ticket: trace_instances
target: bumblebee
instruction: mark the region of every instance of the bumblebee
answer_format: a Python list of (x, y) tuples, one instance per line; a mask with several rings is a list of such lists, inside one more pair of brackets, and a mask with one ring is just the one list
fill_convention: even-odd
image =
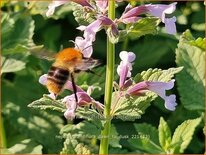
[(69, 78), (71, 78), (72, 85), (75, 96), (75, 100), (78, 101), (76, 93), (76, 87), (74, 78), (74, 74), (77, 73), (82, 72), (80, 71), (92, 72), (91, 70), (92, 68), (97, 66), (101, 64), (100, 63), (99, 60), (90, 58), (84, 58), (82, 53), (80, 50), (73, 48), (66, 48), (61, 51), (54, 56), (54, 62), (50, 68), (47, 75), (47, 81), (46, 85), (49, 92), (54, 94), (56, 96), (60, 93), (61, 93), (64, 87), (64, 86)]

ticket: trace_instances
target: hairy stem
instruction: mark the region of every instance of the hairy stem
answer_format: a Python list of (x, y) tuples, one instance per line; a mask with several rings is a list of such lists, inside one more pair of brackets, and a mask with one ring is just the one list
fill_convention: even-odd
[[(106, 120), (104, 126), (104, 127), (101, 133), (101, 138), (99, 154), (108, 154), (109, 139), (111, 124), (111, 118), (110, 114), (111, 108), (112, 95), (113, 87), (114, 71), (115, 63), (115, 45), (110, 42), (108, 36), (107, 39), (107, 58), (106, 75), (105, 94), (104, 103), (105, 107), (104, 111), (104, 115)], [(113, 20), (115, 19), (115, 0), (109, 0), (108, 2), (109, 8), (108, 13), (108, 17)]]

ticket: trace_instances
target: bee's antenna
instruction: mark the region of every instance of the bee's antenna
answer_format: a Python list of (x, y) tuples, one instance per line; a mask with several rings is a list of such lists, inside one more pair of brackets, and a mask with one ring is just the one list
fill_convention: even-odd
[[(69, 42), (71, 42), (75, 45), (76, 45), (79, 50), (80, 50), (79, 46), (72, 40), (69, 40)], [(81, 51), (83, 51), (92, 46), (92, 44), (86, 47)]]
[(71, 42), (75, 45), (76, 45), (79, 50), (80, 50), (79, 46), (74, 42), (76, 41), (70, 40), (68, 41)]

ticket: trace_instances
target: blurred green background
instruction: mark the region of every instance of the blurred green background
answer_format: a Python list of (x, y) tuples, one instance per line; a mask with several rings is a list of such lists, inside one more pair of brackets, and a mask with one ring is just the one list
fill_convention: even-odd
[[(50, 66), (51, 62), (37, 58), (29, 53), (27, 47), (32, 44), (43, 45), (51, 51), (57, 52), (62, 48), (74, 46), (69, 40), (73, 40), (78, 36), (82, 36), (82, 32), (76, 29), (78, 25), (74, 18), (71, 6), (67, 4), (56, 9), (55, 14), (50, 18), (45, 17), (45, 13), (49, 2), (37, 2), (33, 1), (27, 2), (3, 1), (1, 7), (1, 16), (2, 46), (1, 55), (3, 56), (1, 60), (2, 69), (1, 80), (1, 99), (2, 117), (5, 133), (6, 144), (6, 148), (28, 146), (21, 150), (17, 149), (16, 153), (59, 153), (63, 145), (63, 139), (58, 138), (59, 131), (67, 122), (62, 114), (49, 111), (40, 111), (28, 108), (27, 105), (33, 101), (42, 97), (42, 95), (48, 93), (47, 89), (38, 82), (38, 78), (43, 74), (47, 73)], [(137, 58), (133, 68), (133, 75), (150, 68), (157, 68), (166, 69), (172, 67), (176, 67), (175, 58), (175, 50), (177, 47), (179, 36), (188, 28), (195, 38), (200, 37), (204, 38), (205, 34), (205, 7), (203, 2), (178, 2), (176, 10), (174, 14), (177, 18), (177, 30), (178, 34), (174, 36), (164, 33), (163, 23), (159, 26), (158, 35), (147, 35), (135, 40), (129, 40), (126, 46), (127, 51), (132, 51), (136, 54)], [(179, 93), (176, 86), (173, 91), (177, 96), (177, 110), (173, 112), (167, 111), (164, 107), (163, 101), (159, 98), (148, 108), (140, 120), (135, 120), (136, 124), (145, 122), (157, 127), (159, 123), (160, 116), (162, 116), (167, 120), (172, 131), (181, 123), (185, 120), (199, 117), (204, 110), (204, 108), (197, 110), (190, 110), (184, 107), (179, 98)], [(204, 141), (203, 126), (203, 122), (197, 129), (191, 143), (184, 153), (204, 153)], [(98, 33), (94, 46), (93, 58), (100, 59), (104, 65), (106, 61), (106, 35), (103, 30)], [(135, 129), (132, 122), (126, 122), (118, 120), (113, 121), (119, 134), (135, 134)], [(125, 41), (116, 44), (116, 64), (120, 63), (119, 56), (119, 52), (125, 49)], [(126, 139), (121, 139), (120, 142), (125, 150), (130, 151), (134, 149), (129, 144)], [(127, 3), (122, 2), (116, 12), (119, 17)], [(112, 153), (118, 153), (117, 149), (109, 151)], [(164, 3), (168, 4), (171, 2), (163, 2), (159, 1), (154, 3)], [(97, 99), (103, 102), (103, 95)], [(75, 120), (75, 124), (82, 120)], [(141, 3), (136, 2), (138, 6)], [(193, 90), (188, 90), (189, 93)], [(77, 85), (79, 80), (77, 79)]]

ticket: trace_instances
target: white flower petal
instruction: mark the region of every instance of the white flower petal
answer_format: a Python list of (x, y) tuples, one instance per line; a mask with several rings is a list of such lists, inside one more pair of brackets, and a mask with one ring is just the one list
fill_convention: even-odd
[(51, 93), (48, 95), (47, 96), (54, 100), (56, 99), (56, 95), (53, 93)]
[(128, 52), (128, 62), (130, 62), (130, 63), (134, 61), (136, 59), (136, 55), (132, 52)]
[(165, 28), (167, 32), (167, 33), (172, 34), (176, 34), (176, 26), (175, 21), (176, 23), (176, 17), (171, 17), (173, 18), (165, 18)]
[(176, 100), (176, 96), (174, 95), (169, 95), (171, 96), (166, 96), (165, 99), (165, 107), (169, 110), (174, 111), (175, 109), (176, 104), (177, 106)]
[(69, 120), (73, 120), (75, 117), (75, 111), (67, 109), (65, 113), (64, 114), (65, 118)]
[(83, 31), (86, 29), (86, 26), (80, 25), (82, 26), (77, 27), (76, 29)]
[(128, 52), (126, 51), (121, 51), (119, 55), (120, 59), (123, 61), (127, 62), (128, 58)]
[(173, 13), (176, 9), (176, 6), (177, 2), (175, 2), (171, 4), (168, 6), (169, 7), (165, 9), (164, 12), (164, 13), (169, 14)]
[(119, 55), (121, 59), (121, 60), (126, 63), (129, 62), (131, 63), (132, 62), (135, 60), (136, 56), (133, 52), (122, 51), (122, 53), (121, 51)]
[(87, 40), (81, 37), (76, 37), (75, 42), (75, 48), (81, 51), (84, 57), (86, 58), (90, 58), (93, 52), (92, 42), (91, 40)]
[(47, 81), (47, 74), (43, 74), (45, 75), (40, 76), (39, 81), (39, 83), (43, 84), (41, 85), (46, 85)]

